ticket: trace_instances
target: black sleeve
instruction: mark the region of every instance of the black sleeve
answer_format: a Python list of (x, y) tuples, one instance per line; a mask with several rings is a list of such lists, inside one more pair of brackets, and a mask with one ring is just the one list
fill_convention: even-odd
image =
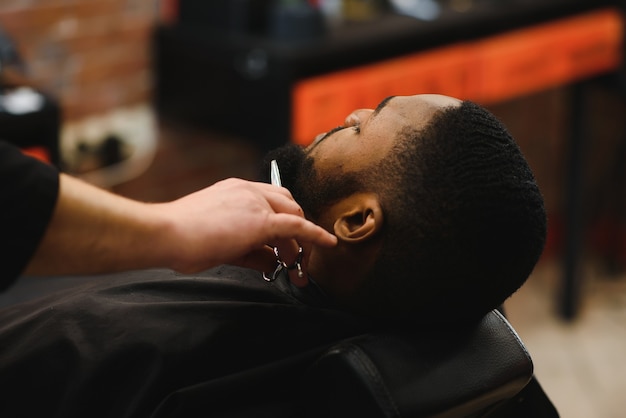
[(59, 173), (55, 168), (28, 156), (23, 155), (19, 149), (5, 142), (0, 141), (0, 232), (0, 272), (0, 291), (8, 287), (23, 270), (35, 251), (42, 237), (51, 218), (56, 202), (59, 190)]

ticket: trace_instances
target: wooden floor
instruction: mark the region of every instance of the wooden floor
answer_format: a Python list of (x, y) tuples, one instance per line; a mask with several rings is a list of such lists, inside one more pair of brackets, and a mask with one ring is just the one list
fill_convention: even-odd
[(603, 275), (600, 269), (591, 265), (585, 269), (580, 313), (574, 321), (568, 322), (561, 320), (557, 314), (557, 303), (561, 288), (561, 268), (556, 260), (540, 262), (527, 283), (505, 305), (509, 319), (528, 348), (534, 361), (536, 375), (563, 418), (623, 418), (626, 413), (626, 275)]

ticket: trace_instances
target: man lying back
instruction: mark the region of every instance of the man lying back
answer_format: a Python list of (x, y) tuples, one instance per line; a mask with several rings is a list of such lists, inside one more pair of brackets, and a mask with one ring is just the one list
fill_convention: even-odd
[(542, 198), (532, 174), (518, 146), (496, 118), (478, 105), (435, 94), (387, 98), (374, 110), (358, 110), (349, 115), (343, 125), (319, 136), (307, 149), (290, 146), (271, 152), (267, 159), (277, 159), (284, 182), (310, 219), (337, 236), (338, 244), (335, 248), (305, 247), (307, 275), (301, 279), (284, 269), (272, 283), (264, 281), (260, 272), (225, 266), (193, 276), (183, 276), (164, 270), (131, 272), (0, 311), (0, 415), (5, 416), (89, 417), (200, 416), (304, 416), (294, 401), (301, 373), (324, 349), (340, 340), (366, 332), (393, 328), (416, 329), (469, 327), (501, 303), (525, 282), (537, 261), (545, 242), (546, 220)]

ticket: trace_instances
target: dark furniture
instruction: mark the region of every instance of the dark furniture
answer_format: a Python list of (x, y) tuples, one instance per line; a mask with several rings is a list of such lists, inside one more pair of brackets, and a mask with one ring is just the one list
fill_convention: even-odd
[(553, 418), (559, 415), (533, 378), (532, 361), (522, 342), (505, 318), (497, 311), (492, 311), (475, 329), (448, 333), (443, 329), (440, 335), (390, 334), (367, 335), (342, 342), (329, 349), (308, 371), (303, 378), (302, 401), (308, 417), (333, 418), (338, 417), (385, 418), (397, 417), (416, 418), (506, 417), (511, 418)]

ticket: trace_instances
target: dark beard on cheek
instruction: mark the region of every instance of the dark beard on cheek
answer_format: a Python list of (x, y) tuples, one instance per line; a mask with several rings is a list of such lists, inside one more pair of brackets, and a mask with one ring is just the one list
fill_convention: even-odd
[(359, 175), (354, 173), (345, 174), (338, 171), (321, 177), (314, 168), (314, 160), (305, 153), (303, 148), (293, 144), (290, 144), (269, 152), (264, 158), (260, 175), (260, 180), (269, 183), (270, 179), (269, 173), (271, 160), (276, 158), (281, 176), (282, 186), (289, 190), (298, 204), (302, 207), (307, 218), (314, 221), (318, 219), (322, 211), (330, 204), (362, 189), (362, 184), (359, 180)]
[(289, 144), (271, 151), (264, 157), (260, 174), (259, 179), (264, 182), (270, 183), (270, 164), (272, 160), (276, 160), (280, 171), (282, 186), (288, 189), (292, 194), (294, 198), (300, 205), (309, 219), (317, 219), (323, 206), (323, 193), (319, 191), (320, 185), (313, 164), (313, 159), (307, 156), (303, 148), (293, 144)]
[(263, 159), (259, 175), (259, 181), (270, 183), (270, 164), (272, 160), (276, 160), (279, 168), (281, 178), (282, 186), (288, 189), (294, 194), (294, 186), (298, 177), (305, 159), (306, 155), (302, 147), (293, 144), (289, 144), (273, 150), (267, 153)]

